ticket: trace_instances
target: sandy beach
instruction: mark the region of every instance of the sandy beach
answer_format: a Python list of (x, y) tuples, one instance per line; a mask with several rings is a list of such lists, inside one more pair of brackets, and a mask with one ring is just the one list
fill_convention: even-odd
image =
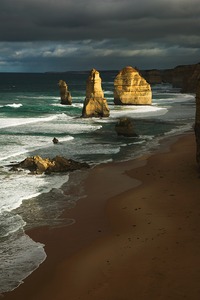
[(27, 233), (35, 240), (45, 244), (47, 258), (41, 266), (26, 279), (24, 283), (12, 292), (2, 295), (3, 299), (62, 300), (68, 299), (73, 300), (147, 300), (185, 299), (196, 300), (200, 298), (200, 195), (200, 179), (195, 157), (196, 153), (195, 137), (193, 131), (176, 138), (169, 139), (162, 143), (160, 149), (149, 155), (127, 162), (102, 164), (90, 170), (89, 175), (84, 183), (86, 197), (78, 201), (77, 205), (63, 214), (67, 217), (75, 219), (75, 224), (66, 227), (50, 229), (46, 227), (33, 230)]

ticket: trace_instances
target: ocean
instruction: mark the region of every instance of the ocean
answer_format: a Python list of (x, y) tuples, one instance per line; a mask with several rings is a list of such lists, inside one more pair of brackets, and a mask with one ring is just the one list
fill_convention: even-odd
[[(151, 106), (118, 106), (113, 103), (113, 84), (117, 71), (101, 71), (100, 75), (102, 79), (102, 87), (110, 109), (110, 118), (81, 118), (82, 109), (85, 96), (86, 82), (90, 72), (42, 73), (0, 73), (0, 145), (1, 149), (0, 162), (0, 182), (1, 186), (0, 203), (0, 293), (6, 292), (14, 289), (45, 260), (46, 256), (43, 244), (33, 241), (29, 236), (25, 234), (25, 230), (40, 226), (66, 226), (72, 224), (75, 220), (62, 220), (60, 216), (63, 210), (72, 207), (84, 194), (81, 183), (88, 171), (77, 171), (70, 174), (48, 175), (29, 175), (27, 171), (17, 173), (10, 170), (9, 164), (21, 161), (28, 156), (38, 155), (52, 158), (59, 155), (76, 160), (89, 163), (91, 167), (104, 162), (129, 160), (140, 156), (158, 147), (161, 140), (168, 136), (173, 136), (192, 129), (195, 117), (195, 94), (181, 94), (179, 89), (175, 89), (169, 84), (152, 85), (153, 100)], [(124, 116), (132, 119), (137, 137), (124, 137), (116, 135), (115, 126), (119, 119)], [(72, 106), (65, 106), (60, 104), (60, 100), (58, 83), (61, 79), (66, 81), (72, 96)], [(70, 189), (72, 185), (76, 187), (76, 194), (70, 194)], [(51, 142), (55, 136), (60, 142), (55, 145)]]

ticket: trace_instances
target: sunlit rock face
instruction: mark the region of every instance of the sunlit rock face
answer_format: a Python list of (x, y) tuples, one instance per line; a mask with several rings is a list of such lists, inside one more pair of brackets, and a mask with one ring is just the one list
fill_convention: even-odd
[(98, 71), (94, 69), (92, 69), (88, 78), (86, 88), (86, 96), (82, 112), (82, 116), (85, 117), (108, 117), (110, 113), (108, 108), (107, 101), (104, 97), (104, 95), (101, 84), (101, 80), (100, 75)]
[(41, 174), (45, 173), (46, 174), (57, 173), (68, 172), (85, 168), (89, 168), (89, 166), (87, 163), (83, 163), (75, 161), (71, 159), (67, 159), (61, 156), (57, 156), (52, 159), (48, 158), (43, 158), (39, 156), (34, 156), (32, 157), (28, 157), (24, 160), (16, 164), (12, 165), (11, 171), (20, 171), (20, 169), (26, 169), (30, 171), (31, 173), (29, 174)]
[(66, 105), (71, 105), (72, 103), (72, 98), (70, 92), (68, 91), (68, 87), (65, 81), (61, 80), (60, 80), (58, 84), (59, 86), (60, 92), (61, 104)]
[(116, 77), (114, 81), (114, 103), (117, 105), (150, 105), (152, 102), (152, 93), (150, 84), (140, 75), (138, 71), (130, 66), (127, 66), (120, 71)]
[(196, 143), (196, 157), (199, 168), (200, 168), (200, 81), (199, 79), (196, 91), (196, 110), (195, 127)]

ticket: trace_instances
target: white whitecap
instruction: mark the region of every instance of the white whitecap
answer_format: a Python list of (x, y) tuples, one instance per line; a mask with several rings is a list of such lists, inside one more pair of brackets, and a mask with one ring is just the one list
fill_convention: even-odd
[(7, 175), (1, 176), (1, 180), (0, 182), (1, 186), (0, 203), (0, 213), (13, 210), (20, 206), (23, 200), (29, 199), (37, 196), (43, 193), (47, 193), (53, 188), (59, 189), (64, 183), (68, 181), (69, 176), (65, 174), (63, 175), (47, 176), (45, 175), (27, 176), (27, 172), (23, 172), (20, 174), (16, 174), (10, 173), (10, 176)]
[(51, 116), (38, 118), (1, 118), (0, 127), (1, 128), (15, 127), (18, 126), (28, 124), (42, 122), (46, 122), (51, 121), (58, 118), (60, 116), (56, 115)]
[(73, 103), (72, 106), (78, 108), (83, 108), (83, 103)]
[(62, 107), (63, 108), (68, 107), (63, 105), (64, 104), (58, 103), (53, 103), (49, 105), (51, 106), (58, 107)]
[[(11, 149), (10, 144), (9, 144), (2, 149), (1, 158), (0, 156), (0, 161), (8, 161), (14, 158), (17, 159), (23, 159), (23, 157), (26, 153), (41, 149), (47, 148), (51, 146), (52, 144), (52, 139), (54, 138), (47, 136), (48, 137), (42, 136), (34, 136), (34, 138), (31, 136), (21, 136), (20, 139), (20, 144), (16, 144), (16, 141), (13, 145)], [(72, 136), (67, 135), (60, 138), (59, 137), (59, 142), (64, 142), (69, 141), (74, 139), (74, 137)], [(12, 136), (10, 139), (12, 143)], [(15, 141), (14, 137), (13, 139), (13, 143)]]
[(52, 96), (45, 96), (41, 95), (35, 96), (21, 95), (19, 96), (18, 97), (18, 98), (23, 99), (42, 99), (46, 100), (44, 99), (51, 100), (56, 100), (60, 99), (60, 97)]
[(183, 133), (189, 131), (191, 131), (193, 126), (193, 123), (187, 123), (189, 124), (180, 125), (180, 126), (173, 129), (168, 132), (164, 133), (165, 136), (172, 136), (176, 135), (175, 136)]
[(104, 95), (112, 95), (113, 93), (113, 91), (104, 91)]
[(141, 106), (131, 106), (127, 105), (129, 106), (115, 106), (110, 112), (110, 116), (114, 118), (119, 117), (127, 116), (137, 118), (162, 115), (166, 114), (168, 110), (166, 109), (168, 108), (153, 106), (154, 105), (148, 106), (147, 105)]
[(44, 245), (40, 243), (34, 242), (30, 237), (25, 234), (20, 235), (22, 236), (15, 236), (17, 237), (11, 235), (12, 238), (6, 240), (1, 242), (0, 261), (1, 261), (0, 270), (0, 293), (4, 293), (12, 290), (16, 288), (21, 284), (22, 284), (24, 279), (30, 275), (46, 258), (46, 254), (44, 250)]
[(11, 104), (6, 104), (5, 106), (7, 107), (18, 108), (24, 105), (20, 104), (22, 103), (15, 103)]

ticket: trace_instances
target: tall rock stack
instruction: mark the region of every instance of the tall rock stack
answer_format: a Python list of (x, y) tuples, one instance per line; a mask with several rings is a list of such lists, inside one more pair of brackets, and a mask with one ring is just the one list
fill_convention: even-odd
[(196, 110), (195, 127), (196, 143), (196, 159), (199, 167), (200, 169), (200, 80), (199, 80), (196, 91)]
[(60, 80), (58, 84), (59, 86), (60, 92), (61, 104), (66, 105), (71, 105), (72, 103), (72, 98), (70, 92), (68, 91), (68, 87), (65, 81), (61, 80)]
[(101, 85), (101, 80), (100, 75), (98, 71), (94, 69), (92, 69), (88, 78), (86, 88), (86, 96), (82, 112), (82, 116), (85, 117), (108, 117), (110, 113), (108, 108), (107, 101), (104, 97), (104, 94)]
[(114, 81), (114, 103), (117, 105), (150, 105), (152, 102), (152, 93), (150, 84), (148, 84), (146, 80), (140, 75), (138, 71), (130, 66), (127, 66), (120, 71), (116, 77)]

